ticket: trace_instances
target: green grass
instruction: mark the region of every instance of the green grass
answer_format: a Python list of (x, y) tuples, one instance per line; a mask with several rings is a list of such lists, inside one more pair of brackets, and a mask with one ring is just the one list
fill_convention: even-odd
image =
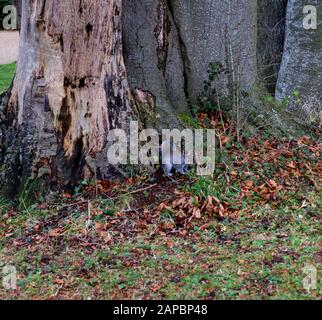
[[(321, 195), (315, 192), (303, 192), (289, 196), (275, 208), (268, 205), (253, 210), (251, 219), (247, 213), (235, 220), (213, 221), (205, 230), (196, 226), (185, 236), (167, 234), (151, 237), (158, 224), (147, 224), (139, 234), (133, 230), (127, 235), (123, 232), (135, 224), (139, 217), (131, 217), (118, 221), (117, 217), (106, 216), (97, 221), (110, 223), (116, 227), (112, 233), (115, 242), (107, 245), (96, 245), (100, 240), (90, 230), (88, 239), (84, 238), (83, 232), (88, 214), (87, 210), (74, 209), (65, 217), (56, 220), (57, 212), (51, 208), (41, 210), (34, 206), (9, 218), (3, 215), (8, 212), (9, 204), (0, 201), (0, 230), (6, 230), (6, 234), (1, 241), (1, 263), (17, 266), (19, 292), (14, 296), (0, 287), (0, 298), (5, 299), (11, 298), (28, 299), (34, 298), (47, 299), (55, 298), (84, 299), (143, 299), (148, 298), (159, 299), (319, 299), (319, 290), (313, 290), (310, 294), (303, 289), (302, 282), (305, 276), (303, 269), (307, 263), (321, 271), (319, 262), (321, 237), (320, 215)], [(61, 236), (48, 237), (48, 232), (58, 227), (62, 229)], [(303, 208), (303, 202), (309, 204)], [(13, 239), (17, 241), (13, 246)]]
[(16, 66), (16, 63), (11, 63), (13, 64), (4, 65), (0, 65), (0, 93), (1, 93), (7, 89), (10, 85), (13, 78)]

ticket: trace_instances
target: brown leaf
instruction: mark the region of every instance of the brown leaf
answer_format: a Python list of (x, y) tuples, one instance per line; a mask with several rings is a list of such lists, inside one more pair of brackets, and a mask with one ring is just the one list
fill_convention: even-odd
[(222, 145), (226, 145), (230, 140), (231, 138), (228, 136), (223, 136), (225, 137), (220, 137), (221, 143)]
[(165, 262), (163, 263), (163, 267), (166, 271), (170, 272), (172, 269), (171, 265), (167, 262)]
[(188, 232), (185, 228), (184, 230), (180, 230), (179, 232), (180, 236), (181, 236), (185, 237), (188, 233)]
[(155, 293), (161, 289), (161, 285), (157, 284), (154, 284), (151, 288), (151, 290)]
[(73, 197), (69, 194), (67, 193), (66, 193), (64, 193), (63, 196), (64, 198), (68, 198), (69, 199)]
[(49, 234), (49, 237), (57, 237), (63, 234), (61, 233), (63, 232), (62, 229), (58, 228), (56, 229), (54, 229), (50, 230), (48, 234)]
[(101, 231), (99, 235), (102, 240), (107, 244), (111, 242), (113, 238), (112, 237), (110, 233), (106, 231)]
[(248, 181), (244, 181), (246, 182), (244, 183), (246, 187), (251, 188), (254, 186), (254, 182), (251, 180), (246, 180)]
[(291, 162), (287, 164), (287, 167), (290, 169), (296, 169), (296, 166), (294, 162), (292, 160)]
[(172, 249), (175, 245), (176, 244), (172, 241), (167, 241), (166, 244), (168, 248)]
[(278, 185), (275, 181), (271, 179), (272, 180), (268, 180), (270, 181), (268, 182), (271, 187), (273, 188), (277, 188), (278, 186)]
[(220, 205), (220, 201), (217, 197), (213, 196), (212, 198), (216, 203)]
[(193, 216), (197, 219), (201, 219), (201, 210), (197, 208), (194, 210)]
[(165, 203), (161, 203), (158, 208), (158, 211), (164, 211), (162, 210), (168, 209), (168, 207)]
[(65, 281), (61, 279), (57, 278), (58, 279), (55, 279), (54, 283), (60, 285), (64, 285), (65, 283)]
[(104, 232), (102, 231), (106, 231), (107, 227), (106, 223), (100, 223), (96, 222), (95, 225), (95, 231), (99, 233)]
[(235, 171), (231, 171), (230, 174), (232, 177), (237, 177), (238, 175), (239, 174)]

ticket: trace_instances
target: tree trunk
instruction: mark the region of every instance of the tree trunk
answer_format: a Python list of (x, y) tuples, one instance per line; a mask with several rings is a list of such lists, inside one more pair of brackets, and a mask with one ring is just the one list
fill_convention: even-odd
[(288, 110), (294, 113), (308, 123), (318, 120), (319, 114), (321, 118), (321, 111), (322, 97), (321, 93), (322, 79), (322, 6), (320, 0), (313, 0), (309, 2), (310, 5), (314, 5), (317, 9), (317, 28), (308, 30), (303, 27), (303, 22), (305, 15), (303, 11), (304, 6), (308, 4), (306, 0), (288, 0), (287, 17), (286, 40), (281, 69), (278, 80), (276, 96), (280, 101), (285, 98), (289, 99), (288, 106)]
[(210, 63), (221, 63), (226, 70), (226, 76), (221, 81), (221, 92), (224, 96), (229, 91), (228, 88), (234, 85), (238, 82), (239, 86), (246, 91), (250, 91), (257, 79), (256, 47), (257, 35), (257, 0), (234, 0), (230, 1), (214, 0), (197, 1), (191, 0), (170, 0), (169, 2), (175, 25), (178, 29), (183, 58), (185, 64), (186, 86), (186, 90), (192, 103), (197, 103), (197, 99), (203, 91), (204, 81), (208, 79), (207, 71)]
[(164, 128), (168, 127), (177, 128), (181, 126), (179, 119), (180, 113), (189, 113), (188, 100), (185, 84), (185, 67), (183, 62), (181, 49), (179, 41), (179, 36), (166, 0), (124, 0), (123, 3), (124, 56), (130, 84), (133, 89), (140, 88), (155, 96), (157, 112), (159, 115), (159, 128)]
[(257, 49), (258, 65), (259, 81), (270, 94), (275, 95), (276, 85), (282, 59), (284, 44), (287, 0), (258, 0), (258, 38)]
[(22, 12), (20, 50), (15, 79), (11, 91), (2, 102), (0, 111), (1, 127), (1, 177), (0, 186), (6, 193), (11, 192), (19, 185), (24, 189), (39, 180), (46, 180), (48, 185), (54, 182), (64, 184), (79, 180), (83, 175), (105, 174), (108, 166), (104, 165), (107, 133), (114, 128), (126, 128), (133, 101), (128, 85), (122, 52), (122, 27), (121, 23), (122, 7), (122, 0), (99, 0), (95, 1), (67, 0), (61, 1), (27, 0), (22, 2)]
[[(36, 181), (45, 180), (47, 185), (73, 183), (85, 176), (107, 176), (112, 172), (106, 161), (107, 135), (112, 128), (126, 128), (132, 115), (145, 126), (153, 124), (160, 128), (181, 128), (180, 113), (189, 113), (189, 100), (201, 94), (209, 62), (226, 61), (234, 68), (239, 62), (245, 68), (241, 71), (243, 85), (250, 87), (256, 74), (255, 48), (256, 34), (256, 10), (255, 1), (236, 1), (222, 8), (219, 1), (208, 1), (202, 6), (193, 1), (137, 0), (60, 1), (28, 0), (22, 2), (21, 38), (20, 57), (13, 86), (1, 103), (1, 184), (0, 189), (12, 192), (18, 184), (22, 191)], [(229, 18), (218, 37), (214, 28), (220, 25), (227, 13)], [(249, 32), (240, 40), (243, 28)], [(126, 66), (123, 61), (123, 39)], [(242, 10), (242, 14), (237, 20), (238, 10)], [(191, 23), (199, 23), (195, 30)], [(227, 37), (224, 44), (221, 37)], [(128, 86), (128, 77), (132, 88)], [(124, 8), (123, 23), (121, 19)]]

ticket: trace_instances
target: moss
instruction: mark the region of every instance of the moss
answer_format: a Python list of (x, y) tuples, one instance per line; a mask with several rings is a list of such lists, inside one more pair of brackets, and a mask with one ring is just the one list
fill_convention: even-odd
[(198, 129), (202, 128), (197, 119), (196, 119), (187, 113), (181, 113), (179, 116), (181, 120), (187, 127), (191, 128)]

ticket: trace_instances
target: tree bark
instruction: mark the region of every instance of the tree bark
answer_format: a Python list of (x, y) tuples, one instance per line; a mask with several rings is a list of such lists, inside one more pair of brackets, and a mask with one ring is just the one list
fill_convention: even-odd
[(159, 116), (158, 128), (177, 128), (181, 126), (179, 119), (180, 113), (189, 113), (188, 100), (185, 84), (185, 67), (183, 63), (182, 54), (179, 40), (179, 36), (166, 0), (124, 0), (123, 4), (124, 56), (130, 84), (132, 89), (140, 88), (148, 92), (154, 96), (156, 100), (156, 110)]
[(191, 0), (170, 0), (170, 6), (174, 21), (179, 33), (179, 37), (186, 70), (185, 69), (187, 91), (191, 102), (196, 104), (198, 98), (203, 91), (204, 81), (208, 79), (207, 71), (210, 63), (221, 63), (226, 70), (226, 76), (221, 81), (221, 91), (224, 96), (229, 91), (228, 87), (234, 85), (232, 82), (239, 82), (238, 85), (246, 91), (250, 91), (257, 80), (256, 46), (257, 36), (257, 0), (234, 0), (230, 1), (214, 0), (197, 1)]
[(278, 80), (276, 95), (279, 100), (283, 100), (285, 98), (289, 99), (288, 110), (294, 113), (300, 118), (308, 123), (316, 121), (321, 114), (322, 94), (321, 96), (322, 76), (322, 6), (320, 0), (313, 0), (309, 2), (310, 5), (314, 5), (317, 9), (317, 22), (318, 24), (316, 29), (306, 30), (303, 26), (303, 22), (304, 18), (303, 9), (308, 2), (304, 0), (289, 0), (287, 9), (286, 34), (286, 40), (281, 69)]
[(41, 0), (33, 1), (27, 0), (22, 2), (22, 13), (19, 60), (12, 89), (2, 102), (0, 112), (1, 120), (1, 173), (0, 188), (10, 193), (17, 185), (26, 186), (31, 181), (40, 179), (64, 184), (79, 180), (83, 175), (105, 174), (108, 166), (104, 165), (107, 133), (114, 128), (126, 128), (130, 113), (132, 109), (133, 99), (128, 85), (122, 50), (122, 0), (112, 0), (85, 1), (77, 0), (49, 1)]
[(270, 94), (275, 95), (276, 85), (282, 59), (284, 44), (287, 0), (258, 0), (258, 36), (257, 49), (258, 67), (259, 81)]

